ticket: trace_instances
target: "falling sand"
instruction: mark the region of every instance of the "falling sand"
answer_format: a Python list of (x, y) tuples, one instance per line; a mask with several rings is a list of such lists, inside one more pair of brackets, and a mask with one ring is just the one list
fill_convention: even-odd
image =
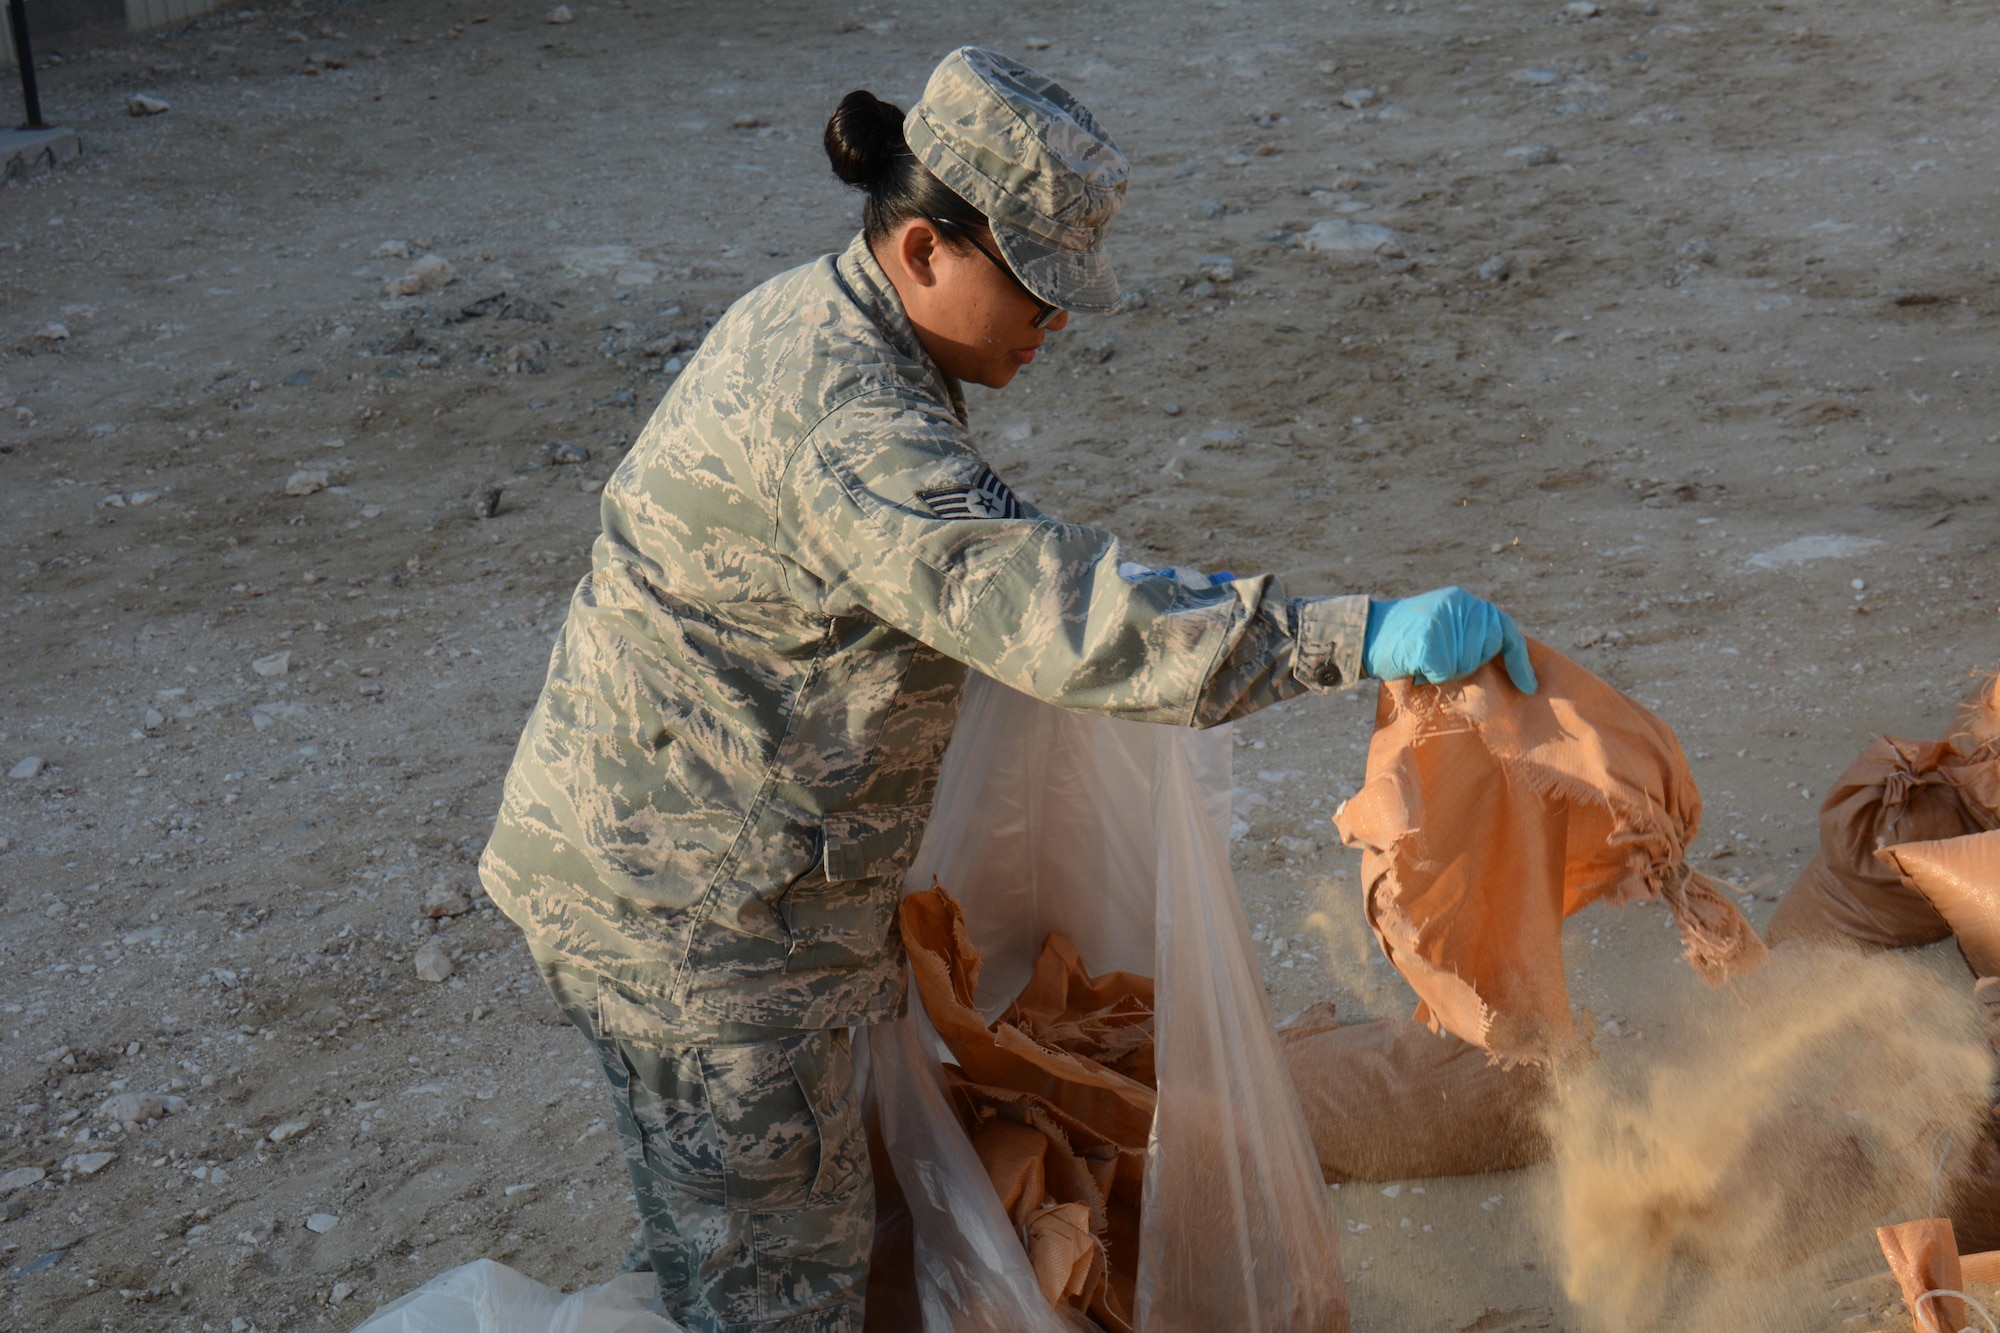
[(1621, 1042), (1562, 1074), (1547, 1120), (1554, 1153), (1543, 1219), (1582, 1329), (1818, 1329), (1826, 1326), (1830, 1285), (1880, 1267), (1871, 1228), (1878, 1223), (1937, 1215), (1943, 1179), (1969, 1143), (1988, 1102), (1994, 1059), (1982, 1035), (1970, 987), (1909, 956), (1787, 948), (1751, 977), (1714, 992), (1689, 990), (1641, 1041)]

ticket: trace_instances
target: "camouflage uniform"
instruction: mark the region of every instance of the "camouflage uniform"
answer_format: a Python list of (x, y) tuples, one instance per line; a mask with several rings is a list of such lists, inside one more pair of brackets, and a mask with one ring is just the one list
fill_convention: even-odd
[[(623, 1096), (621, 1116), (665, 1298), (692, 1292), (721, 1314), (670, 1304), (668, 1312), (698, 1328), (838, 1328), (841, 1324), (765, 1322), (766, 1304), (832, 1284), (832, 1262), (748, 1216), (777, 1197), (821, 1212), (824, 1253), (859, 1254), (851, 1290), (865, 1272), (871, 1191), (848, 1181), (854, 1105), (833, 1096), (846, 1046), (830, 1033), (899, 1014), (905, 977), (895, 918), (901, 875), (921, 839), (968, 667), (1058, 706), (1174, 725), (1206, 726), (1359, 678), (1366, 598), (1285, 598), (1267, 576), (1191, 590), (1170, 576), (1120, 578), (1121, 546), (1111, 534), (1051, 518), (1012, 492), (972, 445), (961, 390), (926, 355), (887, 276), (859, 236), (846, 250), (778, 276), (739, 300), (715, 327), (603, 490), (602, 528), (515, 757), (481, 874), (547, 970), (593, 980), (590, 1000), (565, 1000), (602, 1055), (615, 1094), (643, 1072), (648, 1094)], [(913, 150), (992, 218), (1003, 249), (1045, 297), (1103, 298), (1109, 271), (1070, 244), (1098, 238), (1123, 194), (1123, 160), (1060, 88), (986, 53), (960, 51), (944, 63), (906, 126)], [(1036, 145), (980, 143), (979, 89), (1063, 124), (1040, 140), (1040, 174), (1002, 170)], [(714, 1119), (724, 1137), (703, 1166), (662, 1153), (657, 1139)], [(769, 1073), (771, 1101), (725, 1124), (717, 1108)], [(759, 1300), (718, 1293), (747, 1245)], [(1022, 258), (1026, 225), (1067, 256)], [(729, 1182), (730, 1153), (756, 1165), (745, 1196)], [(765, 1164), (797, 1171), (768, 1199)]]

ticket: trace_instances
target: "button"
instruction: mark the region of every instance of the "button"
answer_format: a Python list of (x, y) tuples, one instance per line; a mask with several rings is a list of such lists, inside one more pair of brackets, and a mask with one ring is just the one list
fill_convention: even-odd
[(1342, 674), (1337, 666), (1330, 662), (1321, 666), (1316, 673), (1315, 680), (1318, 685), (1326, 687), (1336, 687), (1342, 683)]

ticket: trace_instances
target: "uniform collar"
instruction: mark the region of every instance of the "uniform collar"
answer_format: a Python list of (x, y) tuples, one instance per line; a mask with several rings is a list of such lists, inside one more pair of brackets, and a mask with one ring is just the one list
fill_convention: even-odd
[(961, 384), (937, 366), (925, 350), (889, 277), (871, 252), (864, 234), (858, 234), (837, 261), (837, 271), (875, 326), (883, 333), (894, 349), (921, 366), (963, 424), (967, 419), (967, 410)]

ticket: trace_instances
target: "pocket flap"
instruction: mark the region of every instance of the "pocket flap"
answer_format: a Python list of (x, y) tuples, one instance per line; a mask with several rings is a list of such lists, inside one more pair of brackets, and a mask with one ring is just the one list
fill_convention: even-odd
[(930, 803), (918, 805), (883, 807), (827, 814), (822, 821), (825, 879), (832, 884), (899, 874), (911, 863), (921, 842), (933, 808)]

